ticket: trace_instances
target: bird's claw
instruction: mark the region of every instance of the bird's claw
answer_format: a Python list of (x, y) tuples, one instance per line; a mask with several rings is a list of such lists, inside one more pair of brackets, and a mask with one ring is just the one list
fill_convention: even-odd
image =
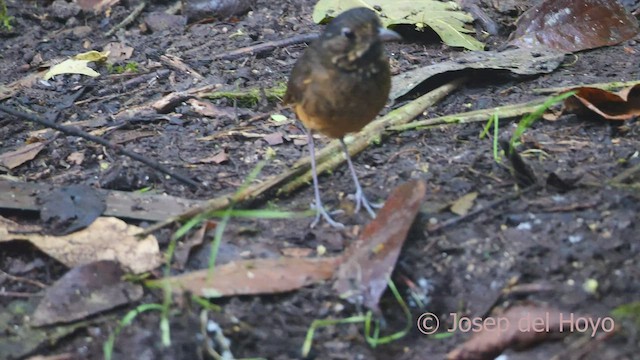
[(336, 221), (330, 216), (332, 215), (339, 214), (345, 212), (342, 210), (336, 210), (329, 213), (325, 208), (321, 206), (317, 206), (314, 204), (311, 206), (316, 209), (316, 214), (315, 218), (309, 227), (314, 228), (318, 224), (321, 218), (322, 218), (331, 226), (335, 228), (339, 228), (341, 229), (345, 227), (342, 223)]
[(376, 215), (373, 209), (377, 209), (381, 208), (384, 204), (378, 204), (369, 202), (369, 201), (364, 194), (361, 188), (357, 189), (355, 194), (349, 196), (353, 198), (356, 206), (354, 212), (357, 213), (359, 212), (361, 208), (364, 208), (373, 219), (375, 219)]

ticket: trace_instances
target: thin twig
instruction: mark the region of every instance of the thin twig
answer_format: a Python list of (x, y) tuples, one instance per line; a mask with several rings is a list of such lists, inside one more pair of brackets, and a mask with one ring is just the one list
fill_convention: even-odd
[(147, 1), (143, 0), (140, 4), (133, 9), (130, 15), (129, 15), (121, 22), (105, 33), (105, 36), (108, 37), (114, 34), (118, 30), (127, 26), (133, 22), (142, 12), (147, 5)]
[(195, 189), (200, 186), (197, 182), (182, 175), (175, 173), (168, 168), (160, 164), (138, 154), (127, 150), (121, 146), (110, 142), (102, 138), (90, 134), (82, 130), (72, 127), (61, 125), (41, 118), (37, 116), (19, 111), (4, 105), (0, 105), (0, 111), (16, 116), (25, 120), (39, 124), (59, 131), (67, 135), (79, 137), (102, 145), (122, 155), (127, 156), (144, 164), (154, 169), (172, 177), (181, 182), (190, 186)]
[(171, 74), (171, 70), (167, 69), (161, 69), (148, 73), (142, 74), (126, 81), (121, 84), (114, 85), (109, 87), (98, 90), (96, 94), (98, 96), (104, 96), (116, 92), (129, 90), (137, 86), (142, 83), (147, 82), (154, 79), (158, 79), (166, 77)]
[(46, 288), (49, 287), (45, 284), (36, 280), (32, 280), (27, 278), (16, 276), (8, 273), (2, 270), (0, 270), (0, 275), (1, 275), (9, 279), (14, 281), (27, 283), (42, 288)]
[(432, 227), (428, 227), (427, 231), (432, 234), (459, 223), (468, 219), (480, 213), (493, 209), (499, 205), (510, 200), (516, 199), (525, 194), (541, 188), (538, 184), (533, 186), (530, 186), (523, 190), (519, 192), (513, 193), (490, 202), (484, 206), (476, 208), (476, 209), (469, 212), (467, 214), (450, 219)]
[(15, 297), (26, 298), (38, 296), (44, 296), (43, 294), (39, 293), (30, 293), (22, 292), (2, 291), (0, 289), (0, 297)]
[(211, 60), (231, 60), (246, 56), (256, 55), (272, 51), (277, 48), (290, 46), (296, 44), (308, 42), (315, 40), (318, 36), (318, 34), (300, 34), (302, 35), (297, 35), (283, 39), (275, 40), (249, 46), (213, 55)]
[(629, 87), (640, 84), (640, 80), (635, 80), (637, 81), (617, 82), (600, 83), (582, 84), (578, 84), (570, 86), (564, 87), (542, 88), (533, 89), (532, 92), (538, 94), (546, 94), (559, 93), (569, 91), (576, 88), (583, 87), (591, 87), (598, 88), (606, 90), (610, 90)]
[(528, 102), (479, 110), (443, 116), (424, 120), (411, 122), (407, 124), (390, 127), (389, 130), (394, 131), (402, 131), (414, 129), (422, 127), (455, 123), (456, 124), (487, 121), (489, 117), (497, 113), (501, 119), (511, 118), (521, 116), (532, 112), (547, 100), (547, 98), (542, 98)]
[(640, 172), (640, 163), (632, 167), (628, 169), (627, 169), (613, 178), (608, 182), (611, 184), (620, 184), (635, 174)]

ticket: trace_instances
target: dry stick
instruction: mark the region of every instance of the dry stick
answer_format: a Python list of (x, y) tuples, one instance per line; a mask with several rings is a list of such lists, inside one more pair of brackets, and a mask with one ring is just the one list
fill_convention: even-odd
[[(285, 184), (278, 193), (288, 193), (308, 183), (311, 179), (310, 162), (310, 157), (307, 156), (296, 162), (291, 170), (279, 175), (274, 176), (259, 184), (249, 186), (243, 191), (234, 195), (225, 195), (207, 201), (181, 214), (152, 225), (139, 234), (143, 236), (149, 234), (174, 222), (185, 220), (199, 214), (223, 209), (231, 204), (236, 204), (253, 200), (267, 191)], [(348, 143), (350, 154), (355, 154), (366, 148), (371, 141), (378, 138), (385, 132), (387, 127), (407, 122), (419, 115), (427, 108), (443, 98), (461, 85), (466, 79), (458, 79), (442, 86), (398, 109), (392, 111), (383, 117), (371, 123), (360, 132), (354, 135), (354, 139)], [(342, 156), (334, 156), (324, 161), (328, 155), (337, 152), (341, 149), (339, 141), (335, 140), (323, 148), (317, 155), (319, 172), (325, 171), (340, 164), (346, 159)]]
[(39, 124), (49, 128), (57, 130), (67, 135), (80, 137), (90, 141), (95, 142), (115, 151), (120, 154), (125, 155), (144, 164), (194, 188), (201, 186), (196, 182), (184, 176), (173, 172), (166, 167), (160, 164), (133, 152), (128, 151), (121, 146), (110, 142), (102, 138), (90, 134), (82, 130), (72, 127), (61, 125), (38, 117), (34, 115), (22, 112), (0, 104), (0, 111), (16, 116), (25, 120)]
[(640, 80), (635, 80), (637, 81), (617, 82), (601, 83), (583, 84), (579, 84), (566, 87), (543, 88), (539, 89), (533, 89), (532, 91), (533, 93), (542, 94), (559, 93), (564, 92), (580, 87), (593, 87), (602, 89), (607, 90), (611, 90), (615, 89), (628, 87), (633, 86), (640, 84)]
[(396, 131), (402, 131), (414, 129), (421, 127), (438, 125), (455, 123), (456, 124), (466, 123), (487, 121), (491, 115), (498, 114), (500, 118), (511, 118), (521, 116), (533, 112), (536, 108), (544, 103), (547, 98), (534, 100), (529, 102), (491, 108), (478, 110), (433, 118), (419, 121), (415, 121), (410, 123), (389, 128), (389, 130)]
[(519, 192), (508, 194), (505, 196), (492, 201), (485, 205), (469, 212), (467, 214), (452, 218), (437, 225), (429, 228), (427, 231), (432, 234), (454, 225), (455, 225), (485, 211), (489, 211), (495, 208), (505, 202), (516, 199), (527, 193), (538, 190), (542, 187), (538, 185), (533, 185), (519, 191)]
[(98, 96), (102, 96), (119, 91), (124, 91), (129, 90), (141, 84), (149, 81), (155, 79), (160, 79), (168, 76), (171, 74), (171, 70), (167, 69), (159, 69), (159, 70), (137, 76), (124, 82), (121, 84), (112, 85), (112, 86), (98, 90), (96, 94)]
[(222, 53), (216, 54), (211, 57), (211, 60), (231, 60), (242, 57), (247, 56), (255, 55), (270, 51), (280, 47), (284, 47), (300, 43), (309, 42), (317, 38), (319, 34), (304, 34), (300, 35), (296, 35), (288, 38), (272, 41), (270, 41)]
[(636, 164), (636, 165), (624, 171), (613, 178), (609, 181), (609, 184), (615, 185), (617, 184), (621, 184), (626, 180), (631, 177), (636, 173), (640, 172), (640, 164)]
[(128, 16), (121, 22), (105, 33), (105, 37), (106, 35), (108, 37), (112, 35), (118, 30), (125, 27), (133, 22), (142, 12), (146, 6), (148, 1), (144, 0), (146, 1), (142, 1), (139, 5), (135, 7), (129, 16)]

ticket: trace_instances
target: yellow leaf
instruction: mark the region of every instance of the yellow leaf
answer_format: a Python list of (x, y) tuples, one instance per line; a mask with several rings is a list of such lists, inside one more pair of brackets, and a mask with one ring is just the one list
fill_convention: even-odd
[(451, 206), (451, 211), (456, 214), (460, 216), (466, 215), (473, 206), (474, 202), (478, 195), (478, 192), (471, 192), (461, 197), (454, 202)]

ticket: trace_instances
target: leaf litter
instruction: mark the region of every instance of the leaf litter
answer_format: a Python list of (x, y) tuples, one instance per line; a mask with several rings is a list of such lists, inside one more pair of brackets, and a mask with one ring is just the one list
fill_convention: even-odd
[(363, 231), (359, 238), (340, 256), (318, 258), (292, 257), (283, 257), (276, 259), (237, 260), (211, 269), (205, 269), (157, 280), (148, 281), (147, 285), (157, 287), (168, 285), (175, 294), (191, 293), (210, 298), (241, 295), (278, 293), (290, 291), (306, 286), (326, 281), (335, 276), (334, 289), (340, 296), (360, 303), (377, 310), (379, 298), (387, 287), (387, 283), (410, 227), (416, 216), (425, 195), (426, 187), (424, 181), (410, 181), (400, 186), (393, 191), (376, 217)]
[[(432, 167), (433, 169), (438, 169), (438, 164), (437, 164), (434, 159), (434, 163)], [(173, 83), (176, 79), (176, 76), (172, 77), (170, 81), (174, 84), (175, 86), (175, 83)], [(450, 249), (444, 248), (444, 251), (447, 252), (451, 253)], [(2, 234), (3, 236), (2, 230), (0, 230), (0, 238), (2, 238)], [(545, 262), (548, 261), (544, 258), (540, 259), (543, 262)], [(19, 230), (25, 230), (26, 228), (27, 227), (23, 227)], [(247, 274), (246, 269), (245, 267), (245, 275)], [(443, 264), (439, 263), (438, 266), (440, 266)], [(615, 139), (615, 141), (618, 141), (620, 139)], [(307, 252), (303, 252), (303, 254), (307, 254)], [(517, 267), (514, 271), (518, 271)], [(454, 281), (457, 281), (459, 279), (454, 279)], [(228, 25), (231, 27), (233, 27), (233, 25)], [(615, 212), (615, 209), (611, 210)], [(434, 261), (437, 261), (435, 258)], [(631, 160), (634, 158), (630, 158)], [(450, 235), (452, 234), (448, 234), (446, 235)], [(383, 350), (381, 349), (381, 351), (385, 351)], [(176, 74), (174, 74), (171, 76), (175, 75)], [(182, 86), (182, 84), (179, 85)], [(560, 269), (561, 271), (563, 270), (561, 269)], [(507, 246), (509, 245), (508, 243)], [(374, 251), (375, 253), (375, 248)], [(437, 171), (439, 170), (435, 170)], [(552, 257), (551, 255), (550, 257)], [(484, 195), (484, 192), (483, 193)], [(456, 274), (457, 276), (457, 273)]]

